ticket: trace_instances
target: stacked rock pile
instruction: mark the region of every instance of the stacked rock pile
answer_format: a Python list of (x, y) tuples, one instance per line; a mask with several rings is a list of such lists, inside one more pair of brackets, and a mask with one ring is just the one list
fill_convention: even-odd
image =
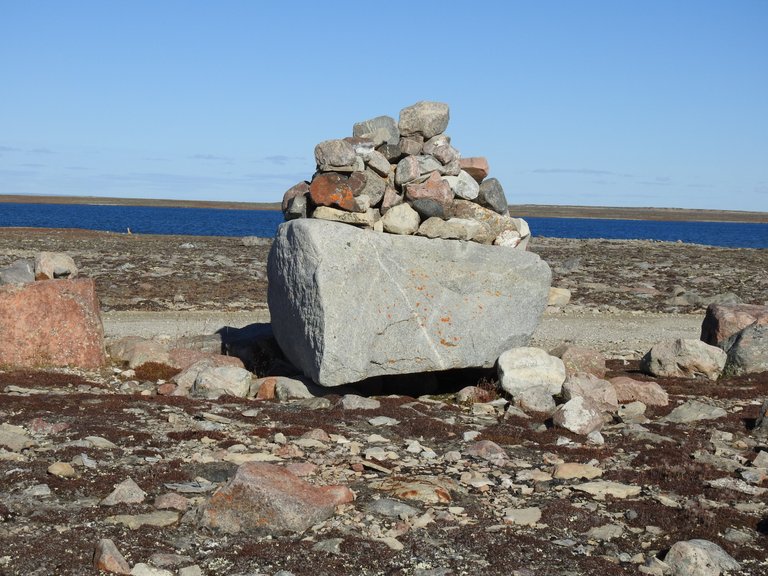
[(525, 248), (530, 234), (527, 223), (522, 219), (510, 217), (503, 187), (496, 178), (488, 178), (489, 168), (487, 160), (481, 157), (462, 158), (445, 131), (449, 121), (448, 104), (422, 101), (400, 110), (399, 122), (385, 115), (354, 124), (352, 137), (321, 142), (314, 148), (317, 169), (310, 182), (301, 182), (288, 190), (283, 197), (282, 208), (286, 220), (308, 217), (341, 222), (399, 235), (418, 235), (433, 238), (471, 240), (480, 243)]

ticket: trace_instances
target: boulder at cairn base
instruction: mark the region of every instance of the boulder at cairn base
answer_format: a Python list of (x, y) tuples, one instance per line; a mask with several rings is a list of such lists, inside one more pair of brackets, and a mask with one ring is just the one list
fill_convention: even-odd
[(90, 279), (40, 281), (24, 285), (0, 285), (0, 364), (21, 367), (68, 366), (86, 368), (100, 368), (105, 361), (103, 329), (94, 282)]
[(316, 382), (325, 386), (336, 386), (380, 375), (395, 375), (471, 367), (492, 367), (503, 350), (527, 345), (545, 307), (551, 279), (550, 267), (536, 255), (524, 251), (466, 242), (380, 234), (334, 223), (310, 219), (289, 221), (279, 227), (268, 261), (269, 290), (268, 301), (275, 338), (290, 361)]

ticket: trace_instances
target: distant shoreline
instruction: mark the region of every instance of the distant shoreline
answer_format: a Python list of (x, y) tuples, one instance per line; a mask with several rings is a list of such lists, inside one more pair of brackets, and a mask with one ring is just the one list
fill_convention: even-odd
[[(579, 206), (537, 205), (510, 205), (510, 213), (517, 217), (536, 217), (637, 220), (729, 222), (750, 223), (768, 223), (768, 212), (729, 211), (696, 209), (638, 207), (601, 207)], [(241, 210), (280, 210), (280, 202), (244, 202), (117, 198), (106, 197), (74, 196), (0, 195), (0, 203), (91, 205), (170, 207)]]

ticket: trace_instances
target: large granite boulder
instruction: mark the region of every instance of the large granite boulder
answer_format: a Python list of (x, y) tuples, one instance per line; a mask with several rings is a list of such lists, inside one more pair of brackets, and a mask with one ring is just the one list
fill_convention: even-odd
[(22, 285), (0, 285), (0, 365), (19, 367), (68, 366), (86, 368), (100, 368), (105, 362), (103, 328), (93, 279), (41, 281)]
[(723, 348), (727, 352), (729, 347), (733, 342), (733, 336), (751, 324), (755, 323), (762, 324), (768, 324), (768, 306), (744, 304), (729, 305), (713, 304), (708, 307), (702, 324), (700, 339), (705, 343)]
[(470, 367), (492, 367), (503, 350), (527, 345), (544, 309), (552, 275), (548, 266), (536, 255), (524, 251), (465, 242), (383, 234), (307, 218), (281, 224), (271, 251), (268, 264), (269, 286), (268, 299), (274, 335), (286, 356), (308, 376), (321, 385), (336, 386), (380, 375), (394, 375)]

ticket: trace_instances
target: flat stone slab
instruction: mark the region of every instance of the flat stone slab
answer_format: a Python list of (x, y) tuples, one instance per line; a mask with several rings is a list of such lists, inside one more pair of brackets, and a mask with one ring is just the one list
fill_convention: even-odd
[(460, 241), (383, 234), (319, 220), (295, 220), (280, 225), (268, 261), (269, 288), (268, 299), (274, 335), (289, 360), (317, 383), (326, 386), (336, 386), (382, 375), (394, 375), (473, 367), (492, 367), (502, 352), (528, 343), (546, 305), (551, 276), (549, 266), (536, 255), (522, 250)]

